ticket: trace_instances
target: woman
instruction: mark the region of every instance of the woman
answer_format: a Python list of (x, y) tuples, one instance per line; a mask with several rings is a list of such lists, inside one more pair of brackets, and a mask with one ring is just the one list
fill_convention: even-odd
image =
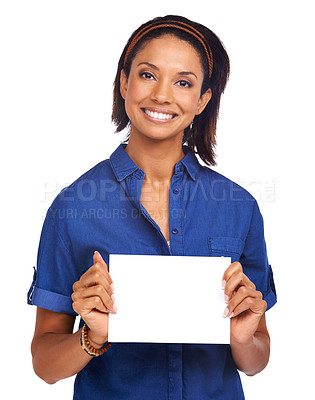
[[(100, 163), (59, 194), (48, 211), (41, 236), (36, 274), (29, 295), (29, 302), (38, 306), (35, 332), (32, 347), (34, 370), (49, 384), (78, 373), (74, 391), (74, 399), (244, 399), (238, 369), (253, 376), (268, 364), (270, 344), (264, 311), (276, 303), (271, 267), (268, 263), (263, 230), (263, 221), (256, 202), (245, 190), (207, 167), (201, 166), (194, 155), (195, 151), (206, 164), (213, 166), (216, 125), (221, 95), (225, 87), (229, 72), (229, 59), (219, 39), (206, 27), (179, 16), (167, 16), (149, 21), (133, 33), (120, 58), (114, 88), (113, 120), (120, 131), (129, 125), (129, 143), (119, 146), (109, 159)], [(231, 319), (230, 345), (164, 344), (139, 343), (107, 344), (109, 312), (116, 313), (113, 282), (108, 271), (108, 261), (110, 253), (206, 256), (230, 256), (232, 263), (221, 278), (227, 304), (223, 314)], [(76, 314), (81, 316), (80, 330), (72, 333)]]

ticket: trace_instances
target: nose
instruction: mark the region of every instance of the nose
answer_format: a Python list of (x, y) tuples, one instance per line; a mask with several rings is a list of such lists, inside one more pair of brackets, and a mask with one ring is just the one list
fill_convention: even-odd
[(160, 80), (156, 82), (152, 91), (152, 95), (151, 96), (154, 101), (160, 104), (171, 103), (172, 99), (172, 87), (171, 83), (166, 80)]

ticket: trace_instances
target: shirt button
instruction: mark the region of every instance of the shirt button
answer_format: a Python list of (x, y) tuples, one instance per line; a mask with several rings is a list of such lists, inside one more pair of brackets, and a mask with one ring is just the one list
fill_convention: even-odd
[(174, 189), (173, 192), (174, 194), (178, 194), (179, 193), (179, 189)]
[(177, 228), (173, 228), (172, 230), (172, 234), (177, 234), (178, 233), (178, 229)]

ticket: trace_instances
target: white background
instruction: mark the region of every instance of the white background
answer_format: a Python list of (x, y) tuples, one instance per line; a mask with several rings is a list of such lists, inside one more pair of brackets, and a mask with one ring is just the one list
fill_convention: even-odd
[(95, 164), (110, 155), (123, 137), (115, 135), (110, 121), (112, 85), (119, 56), (132, 31), (152, 17), (173, 13), (182, 15), (207, 25), (223, 40), (231, 60), (231, 77), (222, 101), (218, 131), (217, 170), (243, 185), (257, 197), (264, 217), (269, 258), (273, 267), (279, 300), (277, 306), (268, 312), (267, 319), (272, 341), (272, 353), (269, 366), (260, 374), (251, 378), (242, 375), (247, 400), (274, 399), (310, 399), (314, 393), (313, 378), (314, 346), (313, 320), (314, 264), (314, 187), (312, 158), (314, 149), (314, 27), (312, 1), (186, 1), (121, 1), (37, 0), (22, 1), (9, 0), (0, 2), (0, 26), (1, 194), (1, 361), (1, 398), (72, 399), (73, 380), (69, 379), (50, 386), (41, 381), (32, 371), (30, 345), (34, 327), (35, 307), (26, 306), (26, 294), (30, 285), (44, 213), (59, 190)]

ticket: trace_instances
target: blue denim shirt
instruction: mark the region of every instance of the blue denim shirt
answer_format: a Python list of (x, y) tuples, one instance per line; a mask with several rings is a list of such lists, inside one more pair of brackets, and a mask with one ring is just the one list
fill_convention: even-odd
[[(145, 174), (134, 163), (124, 150), (124, 145), (120, 145), (109, 159), (101, 162), (60, 193), (49, 209), (44, 223), (38, 252), (37, 269), (28, 296), (28, 303), (51, 310), (75, 315), (71, 304), (72, 285), (93, 263), (93, 253), (97, 249), (108, 264), (110, 254), (134, 254), (208, 256), (230, 256), (233, 261), (240, 261), (246, 274), (263, 294), (269, 308), (275, 304), (276, 298), (271, 267), (268, 262), (264, 237), (263, 222), (257, 203), (249, 193), (236, 184), (207, 167), (201, 166), (194, 155), (185, 149), (186, 156), (176, 164), (170, 187), (169, 204), (170, 248), (158, 226), (141, 204), (141, 190)], [(148, 400), (199, 400), (212, 399), (239, 400), (244, 398), (240, 379), (228, 345), (125, 343), (113, 343), (109, 351), (103, 355), (93, 359), (76, 377), (73, 399)]]

